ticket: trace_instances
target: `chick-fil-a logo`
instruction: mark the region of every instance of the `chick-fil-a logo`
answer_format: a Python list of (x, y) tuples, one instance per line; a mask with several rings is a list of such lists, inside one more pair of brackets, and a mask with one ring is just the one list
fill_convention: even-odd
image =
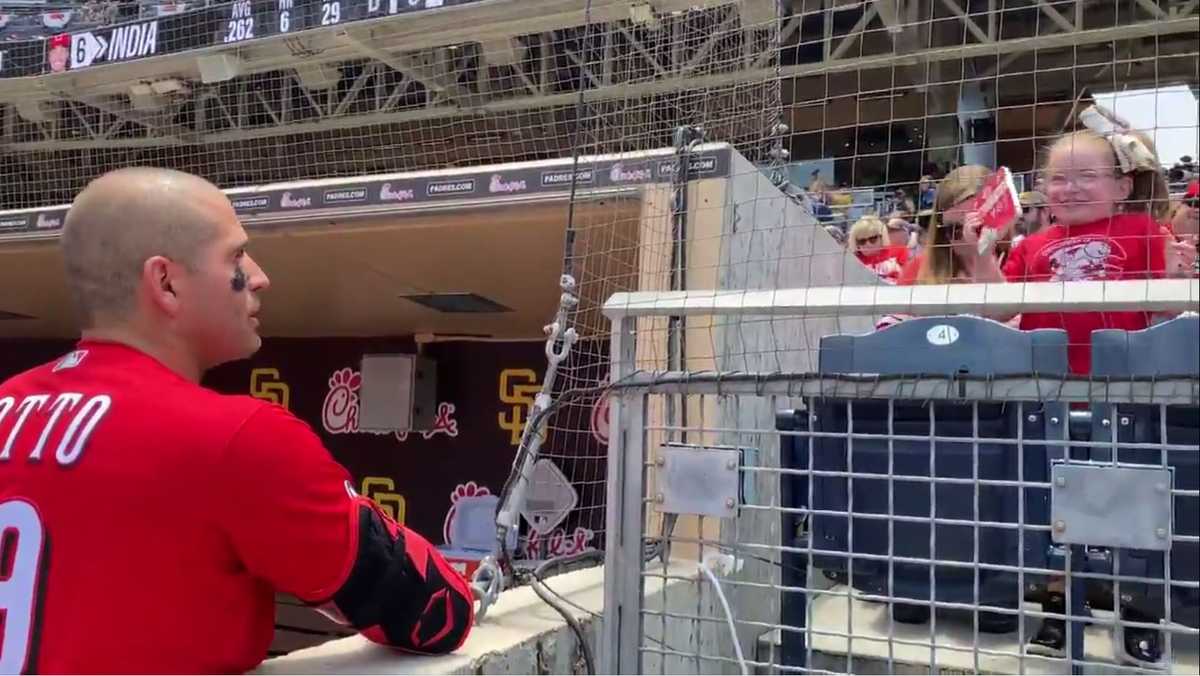
[(450, 495), (451, 505), (445, 516), (443, 526), (443, 542), (447, 544), (453, 544), (451, 534), (452, 528), (457, 512), (457, 506), (460, 499), (492, 495), (490, 489), (473, 481), (469, 481), (463, 484), (458, 484)]
[(596, 535), (593, 530), (577, 526), (569, 536), (563, 528), (553, 529), (550, 533), (544, 535), (535, 530), (530, 530), (525, 545), (525, 557), (536, 561), (544, 556), (551, 558), (576, 554), (591, 549), (590, 544)]
[(322, 425), (329, 434), (349, 434), (358, 432), (358, 391), (361, 386), (361, 374), (349, 368), (343, 368), (333, 373), (328, 380), (329, 387), (322, 409)]
[[(348, 434), (367, 433), (377, 435), (393, 434), (397, 441), (402, 442), (408, 440), (409, 432), (393, 431), (359, 430), (359, 391), (361, 387), (361, 373), (350, 368), (343, 368), (333, 372), (328, 381), (329, 389), (326, 394), (322, 408), (322, 426), (328, 434)], [(419, 432), (426, 441), (439, 434), (457, 438), (459, 431), (458, 423), (455, 417), (456, 406), (449, 402), (439, 402), (432, 429)]]

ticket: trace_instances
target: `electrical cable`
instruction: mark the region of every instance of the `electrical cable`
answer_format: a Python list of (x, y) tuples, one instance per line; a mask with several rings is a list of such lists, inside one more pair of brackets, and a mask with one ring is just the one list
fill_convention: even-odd
[(707, 560), (700, 563), (699, 567), (713, 585), (723, 609), (737, 658), (744, 676), (749, 676), (751, 672), (745, 658), (737, 633), (732, 611), (717, 577), (709, 567)]
[[(589, 550), (577, 554), (551, 559), (539, 565), (532, 573), (531, 587), (540, 599), (559, 613), (575, 635), (581, 650), (587, 675), (596, 675), (595, 662), (590, 643), (576, 617), (553, 597), (557, 597), (578, 608), (578, 605), (551, 591), (543, 582), (549, 571), (602, 558), (604, 554), (598, 550)], [(597, 615), (591, 611), (579, 608), (590, 614)]]

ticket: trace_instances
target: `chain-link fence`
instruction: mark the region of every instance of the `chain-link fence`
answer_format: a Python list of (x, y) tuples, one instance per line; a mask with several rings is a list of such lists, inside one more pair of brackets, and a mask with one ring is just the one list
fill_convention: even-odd
[[(815, 323), (835, 307), (849, 315), (871, 307), (937, 315), (936, 301), (922, 302), (913, 290), (842, 287), (792, 291), (617, 295), (608, 306), (614, 329), (613, 433), (610, 448), (606, 618), (602, 670), (624, 673), (943, 673), (1048, 673), (1195, 669), (1200, 598), (1197, 517), (1200, 512), (1200, 369), (1196, 349), (1200, 320), (1191, 312), (1142, 331), (1107, 330), (1093, 333), (1092, 376), (1069, 376), (1068, 337), (1062, 330), (1018, 331), (993, 320), (963, 315), (915, 318), (880, 332), (825, 335), (811, 352), (811, 368), (733, 370), (719, 349), (702, 369), (674, 371), (651, 357), (651, 346), (668, 338), (652, 324), (661, 316), (745, 318), (741, 331), (766, 331), (784, 315)], [(1081, 309), (1090, 295), (1098, 306), (1128, 306), (1140, 288), (1142, 310), (1174, 312), (1197, 305), (1196, 282), (1168, 282), (1154, 298), (1136, 282), (925, 288), (962, 310), (998, 315), (1012, 310)]]

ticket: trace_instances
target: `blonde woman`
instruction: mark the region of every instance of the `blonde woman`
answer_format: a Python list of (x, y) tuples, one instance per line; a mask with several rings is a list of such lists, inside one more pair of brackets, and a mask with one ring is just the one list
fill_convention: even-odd
[(908, 261), (909, 252), (906, 246), (892, 244), (887, 225), (875, 215), (868, 214), (863, 216), (851, 227), (848, 239), (850, 248), (861, 262), (877, 274), (883, 281), (895, 284), (903, 267)]

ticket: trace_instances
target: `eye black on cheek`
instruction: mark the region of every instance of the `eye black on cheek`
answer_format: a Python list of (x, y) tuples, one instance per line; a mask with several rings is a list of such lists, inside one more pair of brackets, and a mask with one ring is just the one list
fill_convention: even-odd
[(231, 287), (234, 292), (240, 292), (246, 289), (247, 283), (247, 276), (239, 263), (235, 268), (234, 275), (231, 281)]

